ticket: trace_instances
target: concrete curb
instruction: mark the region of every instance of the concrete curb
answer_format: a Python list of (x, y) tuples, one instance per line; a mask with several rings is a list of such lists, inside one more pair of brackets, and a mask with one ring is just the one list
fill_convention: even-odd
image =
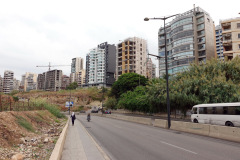
[(102, 155), (105, 160), (111, 160), (109, 157), (103, 150), (95, 140), (92, 136), (83, 125), (81, 121), (79, 121), (80, 124), (82, 128), (90, 138), (93, 142), (96, 147)]
[(60, 160), (62, 155), (63, 148), (65, 141), (67, 133), (67, 129), (69, 124), (69, 117), (68, 120), (58, 140), (56, 144), (55, 145), (54, 149), (51, 155), (49, 160)]

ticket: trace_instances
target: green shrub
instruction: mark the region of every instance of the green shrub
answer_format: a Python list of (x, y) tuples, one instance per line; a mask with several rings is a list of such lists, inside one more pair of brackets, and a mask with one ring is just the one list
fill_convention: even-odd
[(29, 131), (34, 132), (34, 128), (32, 127), (31, 123), (29, 123), (26, 119), (21, 116), (16, 116), (18, 124)]
[(40, 109), (41, 108), (43, 107), (44, 108), (54, 115), (55, 117), (60, 118), (65, 118), (65, 115), (61, 113), (60, 114), (60, 110), (56, 105), (50, 104), (47, 103), (46, 100), (42, 99), (37, 99), (35, 102), (35, 106)]

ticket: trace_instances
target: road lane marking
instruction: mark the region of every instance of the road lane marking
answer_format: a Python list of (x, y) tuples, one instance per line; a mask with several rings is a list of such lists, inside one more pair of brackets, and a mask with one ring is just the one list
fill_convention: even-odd
[(179, 147), (175, 145), (167, 143), (168, 142), (161, 141), (161, 143), (166, 144), (173, 147), (186, 151), (194, 154), (198, 154), (197, 153), (183, 148), (181, 147)]
[(97, 148), (103, 156), (104, 159), (107, 160), (111, 160), (109, 157), (99, 145), (87, 130), (83, 125), (81, 121), (79, 119), (80, 125), (85, 131), (90, 138), (93, 142)]
[(120, 129), (123, 128), (115, 125), (114, 125), (112, 126)]

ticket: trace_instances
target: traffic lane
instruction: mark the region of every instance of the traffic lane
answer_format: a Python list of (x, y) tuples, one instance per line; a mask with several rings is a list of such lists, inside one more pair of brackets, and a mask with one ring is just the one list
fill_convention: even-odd
[[(236, 143), (217, 139), (208, 137), (200, 136), (197, 135), (184, 133), (171, 130), (167, 130), (158, 128), (154, 128), (155, 130), (155, 134), (150, 133), (150, 135), (148, 132), (144, 133), (145, 129), (144, 125), (139, 125), (142, 126), (144, 130), (139, 131), (139, 133), (134, 133), (136, 134), (144, 136), (150, 139), (149, 142), (156, 140), (164, 144), (169, 145), (169, 147), (174, 147), (177, 149), (191, 153), (195, 152), (205, 159), (212, 159), (216, 158), (221, 159), (229, 159), (229, 157), (232, 157), (232, 159), (239, 159), (239, 151), (240, 147), (239, 143)], [(147, 127), (152, 128), (154, 127), (148, 126), (145, 126)], [(163, 134), (166, 133), (168, 134)]]
[[(151, 115), (138, 114), (132, 113), (114, 113), (114, 112), (111, 114), (120, 115), (128, 116), (139, 117), (150, 118), (154, 120), (155, 119), (159, 119), (168, 120), (168, 117), (167, 116)], [(187, 117), (184, 119), (180, 118), (176, 118), (171, 116), (171, 118), (170, 116), (171, 120), (178, 121), (191, 122), (191, 117)]]
[[(111, 158), (112, 159), (121, 159), (136, 160), (136, 159), (140, 160), (144, 159), (153, 160), (157, 160), (160, 158), (164, 160), (165, 159), (179, 159), (175, 157), (159, 153), (159, 149), (163, 146), (159, 146), (158, 148), (153, 145), (149, 143), (143, 142), (148, 145), (144, 145), (140, 142), (143, 141), (137, 136), (129, 134), (126, 136), (127, 131), (126, 133), (125, 129), (121, 131), (121, 128), (119, 128), (118, 124), (114, 125), (110, 130), (109, 127), (106, 127), (106, 120), (104, 121), (98, 118), (98, 116), (96, 120), (94, 116), (89, 124), (83, 117), (81, 120), (83, 124), (87, 129), (90, 133), (90, 134), (94, 136), (96, 140), (99, 144)], [(116, 127), (117, 129), (113, 128)]]
[[(107, 150), (109, 150), (116, 159), (120, 159), (123, 157), (129, 159), (129, 157), (133, 157), (133, 159), (137, 159), (137, 157), (141, 159), (157, 159), (161, 158), (168, 159), (193, 159), (191, 158), (198, 159), (239, 159), (239, 144), (207, 137), (190, 134), (157, 128), (149, 126), (123, 121), (99, 117), (94, 117), (92, 125), (92, 127), (88, 129), (99, 141)], [(127, 157), (124, 155), (119, 155), (119, 150), (121, 150), (120, 154), (125, 152)], [(130, 146), (128, 147), (122, 148), (122, 146)], [(135, 156), (131, 156), (132, 153)]]

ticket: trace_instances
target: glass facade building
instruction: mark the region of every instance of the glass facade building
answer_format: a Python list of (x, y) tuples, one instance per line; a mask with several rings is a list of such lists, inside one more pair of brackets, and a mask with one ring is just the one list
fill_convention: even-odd
[(215, 29), (216, 41), (216, 46), (217, 58), (223, 60), (224, 60), (223, 50), (222, 37), (222, 30), (220, 25), (218, 25), (218, 27), (217, 25)]
[[(206, 60), (216, 56), (215, 46), (216, 44), (214, 36), (215, 34), (215, 28), (214, 23), (207, 12), (198, 7), (181, 14), (177, 15), (175, 19), (165, 25), (166, 33), (167, 56), (168, 58), (168, 73), (173, 75), (184, 70), (186, 68), (192, 63), (206, 62)], [(165, 73), (165, 36), (164, 27), (160, 27), (158, 35), (159, 43), (159, 56), (162, 57), (159, 61), (159, 74), (161, 78)]]

